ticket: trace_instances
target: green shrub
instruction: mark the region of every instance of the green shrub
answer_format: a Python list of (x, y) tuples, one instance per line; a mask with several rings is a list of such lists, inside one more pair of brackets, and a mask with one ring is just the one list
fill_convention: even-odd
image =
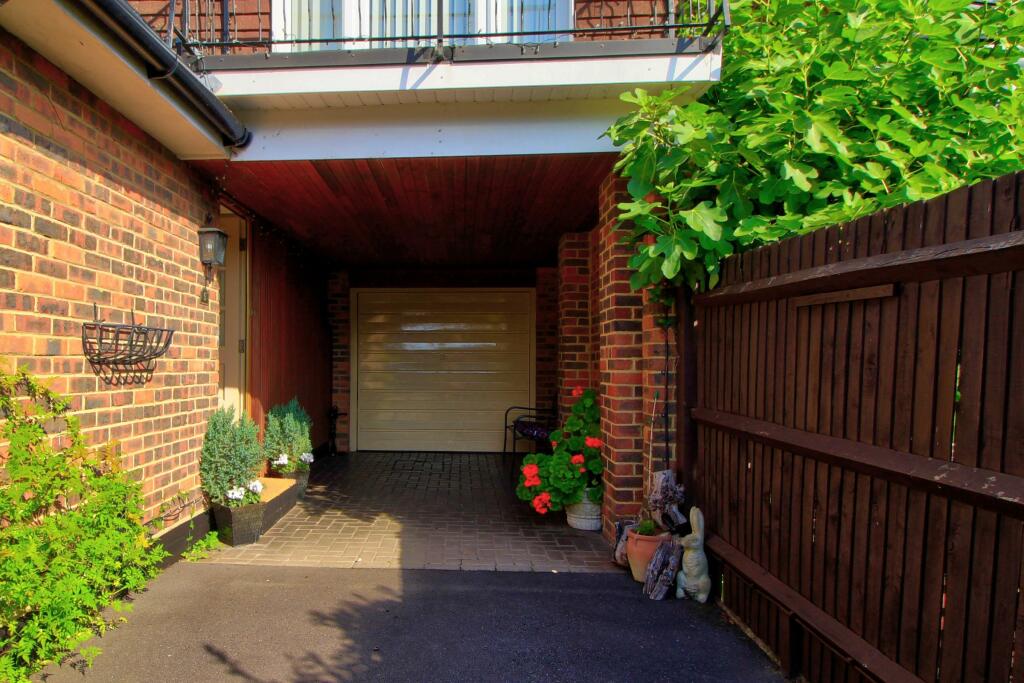
[(294, 397), (289, 403), (275, 406), (268, 411), (264, 433), (264, 454), (275, 471), (284, 473), (298, 471), (307, 471), (312, 460), (312, 447), (310, 433), (312, 422), (308, 414)]
[[(111, 605), (117, 612), (124, 609), (118, 598), (125, 592), (139, 590), (157, 573), (157, 564), (167, 555), (161, 546), (151, 544), (142, 522), (142, 500), (139, 485), (120, 469), (117, 447), (111, 446), (93, 451), (86, 447), (76, 418), (68, 413), (68, 400), (51, 392), (23, 371), (12, 374), (0, 371), (0, 413), (5, 419), (0, 438), (10, 444), (0, 491), (0, 681), (27, 681), (30, 674), (109, 626), (100, 611)], [(81, 653), (89, 662), (99, 650), (83, 647)]]
[(200, 473), (203, 488), (212, 502), (228, 506), (238, 506), (258, 501), (261, 487), (258, 476), (262, 463), (262, 451), (258, 438), (258, 428), (250, 418), (244, 415), (236, 422), (233, 409), (222, 409), (214, 412), (209, 419), (203, 445)]
[(947, 0), (733, 0), (733, 27), (724, 40), (721, 80), (695, 99), (689, 85), (653, 95), (641, 90), (622, 96), (636, 107), (607, 132), (623, 154), (616, 168), (629, 182), (631, 201), (620, 204), (620, 219), (630, 227), (637, 250), (632, 260), (634, 288), (683, 283), (697, 290), (717, 284), (721, 260), (741, 249), (858, 218), (892, 206), (930, 198), (963, 186), (1024, 168), (1024, 93), (1020, 61), (1024, 55), (1024, 3)]

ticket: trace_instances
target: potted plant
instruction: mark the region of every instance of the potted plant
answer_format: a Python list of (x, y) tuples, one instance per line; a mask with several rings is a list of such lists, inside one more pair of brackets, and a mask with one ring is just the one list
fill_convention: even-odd
[(248, 416), (243, 415), (236, 422), (233, 408), (214, 411), (209, 420), (203, 445), (200, 466), (200, 475), (203, 489), (209, 498), (216, 523), (224, 541), (232, 546), (255, 542), (262, 532), (264, 505), (261, 500), (263, 485), (258, 476), (262, 461), (262, 452), (258, 440), (258, 428)]
[(627, 557), (633, 578), (639, 582), (644, 582), (649, 564), (659, 545), (670, 536), (668, 532), (662, 531), (651, 519), (645, 519), (635, 527), (627, 531)]
[(603, 493), (601, 449), (602, 442), (597, 438), (599, 433), (599, 414), (595, 391), (579, 387), (573, 390), (573, 396), (577, 398), (562, 428), (551, 434), (552, 454), (534, 453), (524, 458), (516, 493), (520, 499), (530, 502), (536, 512), (544, 514), (551, 510), (566, 509), (568, 522), (571, 527), (584, 530), (597, 531), (601, 530), (601, 510), (600, 503)]
[(310, 435), (312, 423), (307, 412), (302, 408), (297, 399), (293, 398), (289, 403), (275, 406), (268, 412), (264, 436), (264, 452), (273, 472), (279, 476), (296, 480), (299, 498), (304, 498), (308, 483), (310, 466), (314, 460)]

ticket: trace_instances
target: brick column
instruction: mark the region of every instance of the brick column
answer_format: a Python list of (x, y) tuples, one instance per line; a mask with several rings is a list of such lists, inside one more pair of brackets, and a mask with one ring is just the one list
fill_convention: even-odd
[(578, 386), (596, 388), (596, 369), (593, 357), (590, 308), (591, 291), (589, 233), (571, 233), (563, 235), (559, 242), (558, 259), (558, 370), (557, 383), (560, 421), (564, 420), (572, 401), (571, 388)]
[(599, 200), (600, 215), (592, 259), (597, 275), (596, 310), (601, 406), (601, 427), (606, 469), (603, 512), (605, 537), (613, 536), (615, 519), (635, 515), (641, 510), (644, 475), (643, 427), (644, 411), (644, 359), (643, 296), (629, 289), (631, 270), (628, 263), (633, 248), (620, 243), (621, 231), (617, 230), (618, 203), (625, 200), (624, 183), (612, 174), (601, 184)]
[(338, 452), (347, 452), (349, 448), (349, 425), (351, 363), (350, 356), (350, 319), (349, 280), (347, 272), (336, 272), (331, 275), (328, 285), (328, 309), (332, 338), (332, 405), (338, 409), (339, 415), (336, 430), (335, 446)]

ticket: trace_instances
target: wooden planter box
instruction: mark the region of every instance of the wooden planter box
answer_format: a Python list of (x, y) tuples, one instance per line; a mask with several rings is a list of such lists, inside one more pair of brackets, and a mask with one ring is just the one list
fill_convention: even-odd
[(261, 495), (261, 501), (264, 505), (262, 532), (264, 533), (273, 527), (296, 503), (298, 495), (297, 481), (293, 479), (262, 477), (260, 479), (264, 486)]

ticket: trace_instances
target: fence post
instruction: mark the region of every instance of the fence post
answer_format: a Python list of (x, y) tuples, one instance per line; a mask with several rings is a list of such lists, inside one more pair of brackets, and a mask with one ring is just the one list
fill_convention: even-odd
[(677, 459), (676, 466), (680, 482), (690, 492), (694, 484), (693, 471), (697, 456), (697, 427), (691, 416), (691, 411), (697, 404), (697, 363), (695, 337), (696, 330), (692, 294), (688, 288), (680, 287), (677, 291), (677, 339), (678, 357), (677, 380)]

